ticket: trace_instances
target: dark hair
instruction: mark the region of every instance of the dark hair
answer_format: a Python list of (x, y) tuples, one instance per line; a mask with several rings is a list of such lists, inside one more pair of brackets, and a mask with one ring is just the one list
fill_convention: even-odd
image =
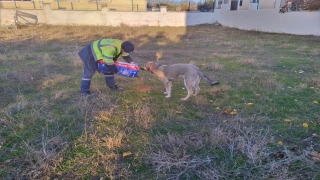
[(124, 41), (121, 45), (121, 48), (127, 53), (133, 52), (134, 50), (134, 45), (132, 43), (128, 41)]

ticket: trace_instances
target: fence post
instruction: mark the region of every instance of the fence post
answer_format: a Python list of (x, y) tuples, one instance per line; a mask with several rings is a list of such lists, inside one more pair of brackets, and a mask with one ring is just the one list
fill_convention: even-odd
[(15, 0), (14, 0), (15, 8), (16, 9), (17, 9), (16, 2)]
[(71, 7), (73, 11), (73, 3), (71, 1)]
[(132, 1), (132, 12), (133, 10), (133, 0)]
[(59, 0), (58, 1), (58, 9), (60, 9)]
[(137, 12), (138, 10), (138, 3), (137, 5)]
[(34, 8), (34, 10), (35, 8), (36, 10), (35, 5), (34, 1), (32, 1)]
[(96, 0), (96, 5), (98, 11), (98, 0)]

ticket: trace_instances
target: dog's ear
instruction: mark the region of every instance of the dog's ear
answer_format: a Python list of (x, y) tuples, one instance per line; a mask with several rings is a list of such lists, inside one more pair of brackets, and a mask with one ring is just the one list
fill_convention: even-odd
[(157, 53), (156, 51), (156, 61), (158, 64), (159, 59), (162, 57), (163, 53), (162, 51), (158, 51)]

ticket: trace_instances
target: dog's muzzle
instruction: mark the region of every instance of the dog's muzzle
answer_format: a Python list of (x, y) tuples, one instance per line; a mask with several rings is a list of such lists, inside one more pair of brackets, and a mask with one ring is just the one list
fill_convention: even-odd
[(149, 70), (145, 67), (139, 67), (141, 71), (142, 70)]

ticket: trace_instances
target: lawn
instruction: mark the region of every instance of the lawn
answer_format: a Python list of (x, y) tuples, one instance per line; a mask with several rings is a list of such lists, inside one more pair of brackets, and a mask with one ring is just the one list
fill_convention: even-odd
[[(320, 37), (256, 32), (211, 25), (204, 25), (192, 27), (108, 27), (56, 26), (43, 25), (35, 27), (22, 27), (17, 30), (0, 29), (0, 179), (183, 179), (320, 179)], [(173, 80), (172, 98), (164, 98), (162, 83), (149, 71), (139, 71), (139, 78), (116, 77), (116, 83), (127, 91), (121, 93), (110, 91), (105, 85), (103, 75), (96, 73), (91, 84), (91, 91), (99, 95), (94, 98), (80, 98), (79, 87), (83, 70), (82, 62), (77, 54), (83, 47), (100, 38), (115, 38), (132, 41), (136, 47), (131, 56), (140, 66), (150, 61), (166, 64), (181, 63), (188, 63), (196, 65), (208, 76), (221, 82), (216, 86), (211, 86), (202, 80), (200, 84), (200, 94), (185, 101), (179, 100), (187, 95), (182, 79)]]

